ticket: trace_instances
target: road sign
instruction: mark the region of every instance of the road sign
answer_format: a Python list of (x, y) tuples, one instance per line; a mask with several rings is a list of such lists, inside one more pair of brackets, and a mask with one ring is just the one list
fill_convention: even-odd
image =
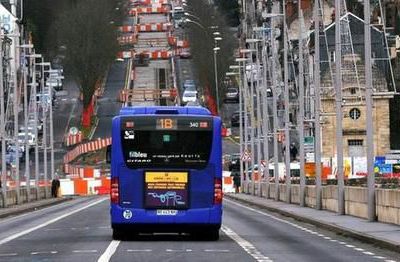
[(307, 136), (305, 137), (304, 138), (304, 152), (307, 153), (314, 153), (314, 137), (312, 136)]
[(241, 158), (241, 160), (247, 162), (247, 161), (251, 161), (251, 157), (250, 153), (246, 150), (245, 150), (242, 155)]
[(261, 165), (262, 167), (266, 167), (266, 161), (265, 160), (261, 160)]
[(79, 130), (77, 130), (79, 129), (75, 127), (71, 127), (69, 130), (69, 134), (72, 135), (77, 135)]

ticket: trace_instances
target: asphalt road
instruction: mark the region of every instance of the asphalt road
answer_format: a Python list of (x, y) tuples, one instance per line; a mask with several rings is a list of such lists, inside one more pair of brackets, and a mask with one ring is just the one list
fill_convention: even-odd
[(106, 197), (95, 197), (93, 198), (80, 198), (51, 207), (16, 217), (0, 220), (0, 261), (160, 261), (308, 261), (395, 261), (397, 254), (376, 248), (370, 245), (360, 243), (354, 240), (341, 237), (329, 232), (322, 231), (310, 225), (300, 223), (293, 220), (259, 210), (228, 200), (224, 200), (224, 214), (220, 240), (216, 242), (210, 241), (201, 241), (186, 235), (163, 234), (153, 235), (143, 235), (128, 241), (112, 241), (109, 223), (109, 203)]

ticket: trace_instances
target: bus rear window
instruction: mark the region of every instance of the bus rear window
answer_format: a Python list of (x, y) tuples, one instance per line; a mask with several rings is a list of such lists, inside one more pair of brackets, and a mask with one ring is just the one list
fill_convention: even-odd
[[(182, 128), (182, 121), (178, 120), (172, 120), (172, 125), (170, 129), (156, 127), (155, 129), (151, 128), (148, 122), (143, 126), (139, 126), (136, 120), (133, 128), (121, 128), (122, 149), (126, 165), (130, 168), (187, 168), (200, 169), (205, 168), (208, 163), (211, 151), (213, 134), (210, 121), (199, 123), (207, 123), (207, 128), (202, 129), (200, 128), (191, 129), (187, 128)], [(166, 123), (160, 122), (164, 125)]]

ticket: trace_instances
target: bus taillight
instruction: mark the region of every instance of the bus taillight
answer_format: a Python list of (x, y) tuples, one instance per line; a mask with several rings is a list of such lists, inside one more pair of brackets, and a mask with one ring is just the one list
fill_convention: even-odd
[(119, 202), (119, 181), (118, 177), (115, 177), (111, 178), (111, 188), (110, 193), (111, 203), (116, 204), (120, 203)]
[(218, 178), (215, 178), (214, 181), (214, 204), (222, 204), (223, 193), (222, 188), (222, 179)]

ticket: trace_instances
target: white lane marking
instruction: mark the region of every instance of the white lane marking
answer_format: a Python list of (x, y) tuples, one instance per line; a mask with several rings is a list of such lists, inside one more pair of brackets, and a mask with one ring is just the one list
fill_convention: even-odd
[(3, 253), (5, 254), (0, 254), (0, 257), (12, 256), (16, 256), (18, 254), (16, 253)]
[[(319, 236), (332, 242), (336, 242), (347, 247), (353, 248), (356, 252), (357, 251), (361, 252), (367, 255), (375, 255), (374, 253), (370, 252), (366, 252), (364, 249), (360, 248), (356, 248), (355, 246), (349, 245), (345, 242), (332, 239), (321, 234), (313, 231), (306, 228), (300, 228), (295, 224), (272, 215), (249, 207), (233, 201), (232, 200), (224, 199), (224, 201), (226, 201), (238, 206), (245, 208), (254, 212), (268, 217), (280, 222), (288, 224), (294, 227), (296, 227), (302, 230), (311, 234)], [(397, 261), (391, 260), (387, 260), (384, 262), (395, 262)]]
[(98, 229), (110, 229), (110, 226), (99, 226)]
[(205, 249), (204, 252), (209, 252), (222, 253), (226, 253), (231, 251), (229, 250), (223, 250), (209, 249)]
[(381, 259), (386, 259), (386, 257), (380, 256), (374, 256), (374, 258)]
[(259, 251), (256, 248), (256, 247), (246, 240), (241, 237), (228, 227), (224, 225), (220, 228), (224, 233), (236, 242), (240, 246), (249, 254), (259, 262), (272, 262), (272, 261), (269, 257), (265, 256)]
[(128, 249), (125, 251), (130, 252), (152, 252), (152, 249)]
[(71, 252), (76, 253), (95, 253), (99, 251), (95, 250), (74, 250)]
[(59, 252), (57, 251), (39, 251), (35, 252), (31, 252), (31, 255), (35, 255), (48, 254), (56, 254)]
[(98, 260), (98, 262), (108, 262), (111, 258), (112, 256), (116, 251), (120, 243), (120, 241), (112, 240), (111, 242), (105, 251), (100, 257)]
[(109, 198), (103, 198), (92, 203), (72, 211), (55, 218), (48, 221), (44, 223), (31, 228), (20, 232), (0, 240), (0, 245), (4, 244), (10, 241), (39, 229), (58, 221), (64, 218), (74, 214), (90, 207), (98, 204), (108, 199)]
[(181, 253), (186, 252), (192, 252), (192, 250), (191, 249), (179, 250), (170, 249), (166, 249), (166, 252), (183, 252)]
[(59, 231), (63, 229), (60, 228), (52, 228), (48, 229), (43, 230), (45, 231)]

